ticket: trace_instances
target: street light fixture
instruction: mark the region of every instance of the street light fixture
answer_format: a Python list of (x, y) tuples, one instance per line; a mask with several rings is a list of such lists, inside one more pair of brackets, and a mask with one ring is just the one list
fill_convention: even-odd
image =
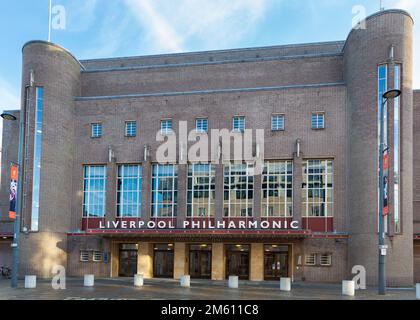
[(385, 264), (386, 250), (385, 239), (384, 216), (383, 212), (384, 208), (384, 195), (385, 191), (384, 172), (384, 155), (387, 149), (384, 139), (385, 133), (385, 127), (384, 120), (385, 114), (384, 109), (387, 102), (394, 99), (398, 98), (401, 94), (401, 90), (396, 89), (392, 89), (384, 93), (382, 97), (381, 115), (380, 122), (380, 137), (379, 160), (379, 187), (380, 191), (379, 198), (380, 196), (379, 207), (379, 253), (378, 286), (378, 295), (386, 295), (386, 275)]
[[(22, 166), (23, 162), (23, 149), (24, 127), (24, 117), (20, 116), (19, 123), (19, 140), (18, 163), (18, 177), (17, 200), (17, 206), (16, 215), (14, 223), (14, 236), (12, 245), (13, 251), (12, 271), (11, 288), (17, 288), (18, 276), (19, 260), (20, 238), (20, 226), (22, 206), (22, 196), (23, 174)], [(6, 121), (16, 121), (17, 117), (10, 113), (4, 113), (0, 116)]]

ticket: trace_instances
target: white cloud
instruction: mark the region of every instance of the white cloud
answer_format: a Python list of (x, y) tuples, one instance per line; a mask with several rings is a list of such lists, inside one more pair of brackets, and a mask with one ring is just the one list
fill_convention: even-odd
[(415, 21), (414, 30), (414, 66), (413, 83), (413, 87), (420, 90), (420, 59), (417, 58), (420, 56), (420, 1), (416, 0), (393, 0), (386, 3), (385, 1), (386, 8), (396, 8), (403, 9), (409, 12), (413, 17)]
[(20, 109), (20, 96), (17, 89), (15, 88), (6, 81), (0, 78), (0, 111), (3, 111), (5, 109)]
[[(20, 96), (17, 89), (15, 88), (6, 81), (1, 78), (0, 79), (0, 113), (1, 113), (5, 110), (11, 110), (20, 109)], [(2, 138), (3, 121), (0, 120), (0, 148), (1, 150)]]
[(155, 52), (177, 52), (191, 50), (190, 44), (194, 43), (197, 48), (216, 49), (233, 46), (249, 34), (254, 31), (257, 24), (264, 16), (272, 0), (196, 0), (180, 0), (176, 1), (160, 0), (124, 0), (144, 31), (146, 38), (144, 42)]
[(66, 26), (67, 31), (74, 32), (80, 32), (88, 30), (94, 23), (95, 21), (97, 4), (98, 0), (68, 0), (63, 3), (65, 8), (68, 22)]

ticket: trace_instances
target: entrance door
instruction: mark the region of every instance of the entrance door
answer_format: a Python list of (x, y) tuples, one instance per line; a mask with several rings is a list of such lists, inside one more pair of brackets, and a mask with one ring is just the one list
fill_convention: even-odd
[(211, 277), (212, 249), (212, 245), (190, 245), (189, 261), (189, 265), (190, 275), (193, 278), (210, 279)]
[(154, 247), (154, 264), (153, 268), (154, 272), (154, 277), (159, 278), (173, 278), (174, 274), (174, 255), (173, 244), (156, 244)]
[(226, 273), (227, 278), (230, 276), (238, 276), (242, 280), (249, 280), (249, 261), (250, 257), (249, 252), (250, 250), (249, 245), (226, 245), (226, 256), (227, 260)]
[(282, 277), (288, 277), (289, 273), (288, 263), (289, 257), (288, 250), (288, 246), (269, 245), (265, 246), (264, 263), (264, 272), (266, 280), (277, 280)]
[(122, 244), (120, 245), (119, 256), (119, 276), (122, 277), (133, 277), (136, 273), (137, 275), (137, 264), (138, 252), (138, 248), (136, 244)]

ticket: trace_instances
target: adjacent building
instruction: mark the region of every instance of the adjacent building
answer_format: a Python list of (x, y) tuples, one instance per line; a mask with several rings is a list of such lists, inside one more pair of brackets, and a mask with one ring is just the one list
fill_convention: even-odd
[[(386, 10), (366, 18), (366, 28), (352, 29), (346, 41), (150, 56), (87, 60), (79, 60), (58, 45), (41, 41), (29, 41), (23, 48), (22, 107), (20, 115), (25, 119), (20, 273), (50, 277), (53, 265), (65, 265), (68, 276), (80, 276), (87, 273), (102, 277), (131, 276), (139, 272), (146, 277), (179, 278), (187, 273), (194, 278), (224, 280), (231, 274), (254, 281), (273, 280), (286, 276), (298, 281), (338, 282), (352, 277), (352, 266), (361, 265), (366, 268), (368, 285), (377, 283), (378, 257), (378, 125), (383, 93), (392, 88), (402, 89), (402, 97), (386, 103), (387, 125), (387, 274), (389, 286), (409, 286), (420, 279), (420, 161), (420, 91), (413, 91), (413, 18), (403, 10)], [(9, 163), (17, 158), (17, 124), (4, 123), (1, 207), (2, 220), (8, 220)], [(239, 159), (213, 131), (225, 129), (234, 141), (248, 142), (251, 151), (249, 158)], [(194, 161), (188, 155), (200, 141), (208, 140), (207, 156)], [(161, 154), (161, 146), (175, 140), (175, 151)], [(263, 157), (261, 172), (255, 172), (254, 158)], [(264, 140), (255, 138), (258, 130), (264, 133)], [(189, 133), (194, 139), (182, 140)]]

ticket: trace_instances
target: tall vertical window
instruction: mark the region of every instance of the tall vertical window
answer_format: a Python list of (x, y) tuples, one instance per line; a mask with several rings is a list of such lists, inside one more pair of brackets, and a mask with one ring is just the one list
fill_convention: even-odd
[(39, 231), (39, 222), (40, 200), (41, 161), (42, 153), (43, 122), (43, 87), (36, 87), (36, 100), (35, 121), (34, 144), (33, 176), (32, 193), (32, 203), (31, 226), (31, 231)]
[(213, 217), (215, 214), (215, 166), (208, 164), (190, 164), (188, 168), (188, 181), (187, 204), (187, 217)]
[(102, 137), (102, 124), (100, 123), (95, 123), (91, 124), (91, 137), (94, 138), (98, 138)]
[(199, 133), (207, 133), (208, 131), (208, 119), (206, 118), (198, 118), (200, 119), (196, 119), (196, 132)]
[(271, 125), (272, 131), (281, 131), (285, 130), (285, 119), (284, 115), (280, 114), (275, 114), (277, 115), (272, 115)]
[(142, 167), (139, 165), (118, 165), (117, 192), (117, 217), (134, 217), (138, 218), (141, 216), (142, 186)]
[(311, 121), (312, 125), (312, 129), (324, 129), (325, 127), (325, 114), (322, 112), (317, 112), (312, 114), (312, 118)]
[[(384, 144), (388, 146), (388, 103), (383, 104), (383, 95), (387, 92), (388, 88), (388, 67), (386, 64), (378, 66), (378, 107), (377, 124), (378, 146), (377, 150), (379, 151), (380, 147), (381, 112), (384, 107), (384, 117), (383, 121), (384, 127)], [(377, 205), (378, 211), (378, 228), (379, 226), (379, 208), (380, 200), (379, 177), (379, 156), (377, 156), (377, 160), (378, 188), (378, 201)], [(389, 208), (388, 199), (384, 199), (384, 212), (388, 212)], [(384, 230), (388, 231), (388, 215), (384, 219)], [(384, 185), (388, 190), (385, 191), (385, 195), (388, 196), (389, 185), (388, 183)], [(383, 155), (384, 159), (389, 157), (388, 152), (389, 151), (385, 151)], [(388, 168), (384, 168), (384, 175), (388, 176), (389, 174)], [(384, 164), (389, 162), (388, 161), (384, 161)]]
[(161, 121), (161, 134), (164, 135), (168, 135), (173, 133), (172, 119), (166, 119)]
[(125, 133), (126, 137), (135, 137), (137, 134), (137, 125), (136, 121), (126, 121), (125, 126)]
[(333, 160), (309, 160), (303, 162), (302, 209), (303, 216), (308, 217), (333, 217)]
[[(395, 233), (401, 233), (400, 205), (400, 97), (397, 97), (394, 101), (394, 167), (394, 217)], [(394, 66), (394, 88), (401, 90), (401, 65), (398, 64)]]
[(170, 164), (166, 165), (157, 164), (153, 165), (152, 174), (152, 217), (176, 217), (177, 215), (178, 182), (178, 166)]
[(266, 162), (264, 167), (262, 189), (262, 217), (293, 217), (293, 166), (292, 161), (274, 161), (272, 162)]
[(83, 217), (105, 217), (106, 199), (106, 166), (84, 166), (84, 189), (83, 212)]
[(253, 217), (254, 183), (253, 169), (252, 165), (247, 164), (230, 164), (225, 166), (224, 173), (224, 217)]
[(238, 132), (244, 132), (245, 130), (245, 117), (241, 116), (237, 116), (233, 118), (233, 131)]

